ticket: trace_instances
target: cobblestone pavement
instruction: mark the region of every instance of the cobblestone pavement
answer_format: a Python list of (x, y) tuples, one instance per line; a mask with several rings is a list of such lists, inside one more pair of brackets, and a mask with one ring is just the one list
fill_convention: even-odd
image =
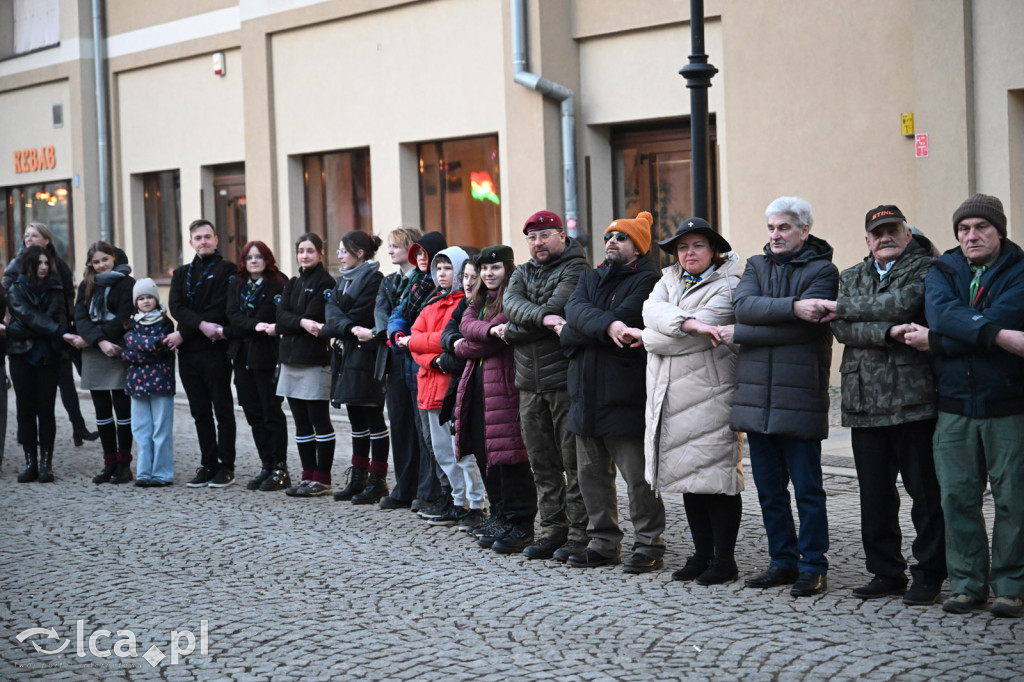
[[(1000, 680), (1024, 679), (1024, 621), (995, 619), (985, 612), (960, 617), (943, 613), (938, 606), (907, 608), (896, 598), (865, 602), (850, 596), (850, 589), (866, 581), (859, 537), (857, 486), (844, 455), (842, 430), (827, 444), (827, 489), (832, 542), (828, 592), (817, 598), (793, 600), (785, 590), (755, 591), (736, 583), (707, 588), (670, 581), (670, 572), (683, 564), (690, 547), (680, 496), (667, 495), (666, 570), (640, 576), (627, 576), (618, 568), (582, 570), (481, 550), (458, 530), (430, 527), (407, 511), (357, 507), (327, 498), (302, 499), (244, 490), (244, 484), (258, 467), (247, 428), (239, 413), (239, 484), (224, 490), (185, 488), (198, 459), (187, 406), (180, 401), (176, 410), (176, 485), (160, 490), (89, 482), (102, 463), (98, 443), (72, 448), (68, 424), (60, 423), (53, 485), (15, 483), (20, 464), (11, 409), (6, 455), (0, 479), (0, 628), (0, 679), (212, 679), (533, 680), (807, 679)], [(755, 491), (748, 475), (739, 545), (741, 578), (759, 572), (768, 562)], [(339, 416), (338, 480), (347, 460), (347, 424)], [(196, 639), (195, 650), (171, 662), (173, 631), (179, 651), (188, 650), (188, 635)], [(155, 667), (142, 657), (153, 647), (165, 656)], [(135, 635), (137, 657), (127, 656), (130, 634)], [(18, 639), (29, 628), (55, 629), (53, 633), (33, 633)], [(101, 655), (90, 653), (91, 634)]]

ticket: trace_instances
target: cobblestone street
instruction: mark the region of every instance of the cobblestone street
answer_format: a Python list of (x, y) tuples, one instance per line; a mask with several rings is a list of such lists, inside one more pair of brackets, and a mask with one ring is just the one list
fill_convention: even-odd
[[(829, 590), (818, 598), (794, 600), (786, 590), (745, 590), (741, 581), (768, 565), (756, 494), (748, 471), (739, 546), (740, 582), (706, 588), (669, 579), (691, 550), (681, 496), (665, 495), (668, 518), (666, 569), (633, 577), (616, 568), (584, 570), (482, 550), (457, 529), (431, 527), (407, 510), (384, 511), (321, 498), (304, 499), (244, 490), (258, 466), (247, 424), (238, 412), (238, 484), (226, 489), (189, 489), (184, 485), (199, 462), (191, 419), (181, 394), (176, 409), (176, 485), (158, 490), (90, 483), (102, 463), (99, 442), (75, 448), (59, 405), (55, 484), (17, 484), (22, 458), (16, 443), (12, 390), (0, 490), (2, 573), (0, 679), (238, 679), (502, 680), (511, 679), (665, 680), (688, 679), (797, 680), (803, 679), (1008, 680), (1024, 678), (1024, 620), (995, 619), (984, 611), (962, 617), (943, 613), (939, 607), (905, 607), (898, 597), (866, 602), (849, 596), (851, 589), (867, 581), (859, 535), (859, 504), (846, 433), (840, 429), (825, 446), (831, 534)], [(338, 452), (334, 468), (335, 484), (342, 482), (349, 455), (347, 421), (337, 418)], [(165, 657), (154, 665), (142, 657), (155, 646)], [(54, 636), (36, 633), (17, 639), (28, 628), (54, 629)], [(126, 656), (128, 634), (137, 641), (134, 657)], [(92, 404), (83, 396), (83, 410), (92, 424)], [(624, 519), (627, 555), (632, 529)], [(289, 464), (298, 467), (293, 445)]]

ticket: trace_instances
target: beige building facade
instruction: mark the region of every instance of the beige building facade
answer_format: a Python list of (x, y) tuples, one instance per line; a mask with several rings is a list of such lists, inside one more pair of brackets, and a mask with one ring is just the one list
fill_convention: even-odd
[[(286, 272), (293, 272), (293, 241), (307, 230), (323, 234), (331, 260), (338, 235), (351, 228), (383, 235), (404, 222), (444, 231), (452, 242), (480, 247), (503, 241), (528, 257), (519, 227), (540, 207), (564, 213), (562, 125), (558, 102), (514, 81), (513, 0), (181, 0), (171, 3), (98, 0), (104, 14), (111, 238), (129, 254), (136, 275), (167, 280), (170, 270), (189, 259), (187, 224), (200, 216), (217, 221), (224, 253), (232, 259), (247, 238), (270, 243)], [(706, 51), (718, 70), (708, 94), (713, 137), (713, 221), (743, 257), (760, 252), (765, 241), (763, 208), (778, 195), (804, 195), (815, 208), (815, 233), (832, 243), (841, 269), (864, 257), (863, 216), (875, 204), (894, 203), (943, 250), (954, 244), (950, 215), (963, 198), (978, 190), (1003, 198), (1014, 239), (1024, 223), (1024, 45), (1024, 4), (1016, 0), (706, 0)], [(573, 91), (578, 229), (593, 253), (600, 253), (600, 233), (613, 218), (652, 209), (660, 237), (690, 213), (689, 91), (678, 72), (690, 53), (689, 2), (678, 0), (524, 0), (526, 69)], [(0, 75), (0, 261), (16, 254), (25, 221), (53, 221), (77, 274), (102, 228), (92, 24), (94, 3), (86, 0), (0, 0)], [(913, 114), (916, 133), (928, 134), (928, 155), (918, 158), (916, 140), (901, 128), (902, 114)]]

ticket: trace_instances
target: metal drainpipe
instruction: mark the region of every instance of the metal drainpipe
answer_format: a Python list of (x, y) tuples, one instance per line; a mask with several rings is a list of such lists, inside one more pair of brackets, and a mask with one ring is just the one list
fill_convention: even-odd
[(107, 122), (107, 92), (105, 74), (105, 40), (102, 28), (103, 24), (103, 0), (92, 0), (93, 51), (96, 98), (98, 165), (98, 180), (100, 219), (100, 240), (111, 242), (111, 225), (109, 204), (108, 163), (109, 152)]
[(527, 71), (525, 35), (525, 17), (524, 0), (511, 0), (511, 24), (512, 60), (515, 82), (560, 102), (562, 126), (562, 152), (566, 226), (569, 237), (579, 238), (574, 125), (574, 95), (573, 91), (559, 84)]

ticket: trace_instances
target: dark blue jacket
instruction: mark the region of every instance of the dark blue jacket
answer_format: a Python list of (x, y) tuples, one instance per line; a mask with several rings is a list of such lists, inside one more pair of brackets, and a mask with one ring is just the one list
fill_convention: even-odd
[(125, 390), (130, 396), (139, 398), (156, 395), (174, 395), (176, 389), (175, 374), (175, 353), (163, 346), (161, 342), (166, 336), (174, 331), (174, 325), (165, 317), (160, 323), (145, 325), (132, 321), (123, 339), (124, 345), (122, 357), (128, 366), (126, 380)]
[(946, 252), (934, 264), (926, 278), (925, 313), (930, 332), (929, 345), (934, 357), (939, 411), (977, 418), (999, 417), (1024, 413), (1024, 358), (995, 347), (994, 338), (1000, 330), (1024, 330), (1024, 251), (1010, 240), (1004, 238), (996, 263), (982, 275), (976, 304), (971, 306), (969, 288), (973, 276), (968, 261), (959, 247)]

